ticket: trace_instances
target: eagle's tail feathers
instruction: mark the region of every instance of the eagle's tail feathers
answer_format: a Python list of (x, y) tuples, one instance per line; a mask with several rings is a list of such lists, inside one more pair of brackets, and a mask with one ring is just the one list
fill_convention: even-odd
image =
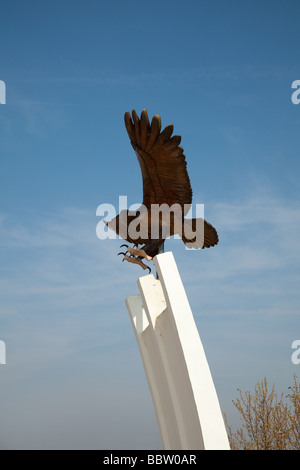
[(208, 248), (217, 244), (219, 240), (217, 232), (213, 226), (205, 220), (200, 218), (196, 219), (195, 218), (191, 219), (184, 219), (182, 233), (181, 237), (183, 242), (189, 248), (199, 249), (200, 248)]

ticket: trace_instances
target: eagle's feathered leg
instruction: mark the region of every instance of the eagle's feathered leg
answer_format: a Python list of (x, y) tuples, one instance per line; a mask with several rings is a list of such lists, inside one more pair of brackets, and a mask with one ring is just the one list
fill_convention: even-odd
[(151, 239), (140, 249), (143, 251), (148, 255), (151, 259), (158, 254), (162, 253), (164, 249), (164, 239), (159, 238), (157, 239)]

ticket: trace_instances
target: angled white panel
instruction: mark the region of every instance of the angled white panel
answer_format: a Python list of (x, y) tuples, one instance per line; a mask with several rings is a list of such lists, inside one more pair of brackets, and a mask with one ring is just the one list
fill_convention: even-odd
[[(139, 295), (126, 298), (126, 305), (129, 312), (132, 324), (140, 352), (151, 395), (158, 424), (164, 449), (177, 449), (181, 447), (178, 428), (172, 401), (170, 397), (170, 393), (165, 371), (161, 358), (151, 321), (149, 323)], [(157, 312), (162, 311), (164, 299), (157, 294), (155, 297), (156, 302)], [(153, 275), (148, 275), (143, 279), (150, 278), (150, 282), (155, 282)]]
[(163, 443), (164, 449), (230, 449), (225, 427), (217, 396), (205, 354), (183, 285), (172, 253), (169, 252), (155, 256), (154, 261), (159, 277), (158, 281), (151, 275), (139, 278), (138, 285), (142, 297), (134, 296), (126, 299), (126, 304), (129, 311), (142, 358), (151, 393)]
[[(185, 392), (180, 388), (178, 376), (182, 374), (177, 368), (174, 372), (178, 386), (178, 393), (184, 419), (182, 423), (188, 448), (220, 449), (226, 449), (230, 448), (222, 414), (213, 381), (205, 354), (189, 303), (172, 253), (169, 252), (156, 256), (154, 260), (170, 315), (169, 321), (172, 325), (173, 333), (171, 344), (168, 349), (170, 361), (173, 362), (173, 349), (177, 347), (177, 353), (180, 358), (180, 365), (185, 384)], [(203, 443), (198, 440), (199, 447), (195, 447), (198, 438), (197, 425), (199, 425)], [(193, 400), (185, 400), (184, 393), (189, 393), (192, 389)]]

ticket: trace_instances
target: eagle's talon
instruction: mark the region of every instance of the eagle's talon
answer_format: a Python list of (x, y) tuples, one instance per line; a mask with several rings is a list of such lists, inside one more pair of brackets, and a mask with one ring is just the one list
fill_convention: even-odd
[(121, 253), (118, 253), (118, 256), (122, 254), (124, 257), (122, 261), (123, 262), (124, 260), (128, 260), (130, 258), (134, 256), (132, 255), (128, 256), (126, 251), (125, 253), (121, 252), (119, 252)]
[(124, 262), (126, 253), (124, 253), (120, 252), (119, 254), (118, 252), (118, 256), (122, 254), (124, 257), (122, 260), (122, 262)]
[(150, 267), (145, 265), (140, 258), (136, 257), (135, 256), (131, 254), (128, 256), (127, 252), (125, 253), (121, 252), (117, 254), (120, 255), (122, 254), (124, 257), (122, 261), (123, 262), (125, 260), (132, 263), (137, 264), (142, 267), (143, 270), (147, 269), (149, 270), (149, 274), (151, 273), (151, 269)]
[[(152, 257), (147, 254), (142, 248), (139, 248), (139, 244), (137, 243), (136, 243), (132, 246), (134, 247), (131, 247), (126, 244), (122, 244), (120, 247), (120, 248), (124, 247), (128, 250), (126, 250), (126, 254), (129, 253), (131, 257), (134, 256), (141, 257), (139, 258), (144, 258), (148, 261), (152, 261)], [(124, 254), (122, 252), (118, 254)]]
[(128, 247), (127, 250), (131, 255), (140, 256), (138, 257), (144, 258), (148, 261), (151, 261), (152, 259), (151, 255), (150, 257), (142, 248), (133, 249), (135, 248)]

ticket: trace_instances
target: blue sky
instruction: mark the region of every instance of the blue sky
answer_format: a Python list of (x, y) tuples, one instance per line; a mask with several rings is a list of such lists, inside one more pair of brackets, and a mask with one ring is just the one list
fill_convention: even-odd
[(5, 448), (39, 448), (159, 449), (161, 444), (143, 368), (124, 301), (127, 296), (137, 293), (136, 279), (143, 274), (138, 267), (123, 263), (117, 256), (120, 240), (99, 240), (96, 236), (96, 208), (103, 203), (118, 204), (119, 195), (127, 195), (129, 204), (142, 202), (142, 185), (139, 166), (124, 127), (123, 116), (126, 110), (147, 108), (149, 115), (161, 114), (163, 126), (173, 122), (176, 133), (181, 135), (194, 195), (194, 203), (205, 203), (205, 217), (217, 228), (221, 243), (213, 249), (188, 252), (179, 240), (165, 243), (174, 253), (202, 339), (222, 407), (230, 422), (239, 423), (231, 402), (237, 395), (237, 388), (250, 389), (265, 376), (284, 393), (300, 367), (291, 363), (291, 343), (300, 337), (299, 318), (300, 296), (300, 219), (299, 146), (300, 106), (292, 104), (292, 81), (300, 79), (299, 48), (299, 4), (298, 0), (277, 1), (138, 1), (10, 1), (1, 5), (0, 56), (0, 79), (6, 83), (6, 105), (0, 105), (0, 214), (1, 270), (0, 339), (7, 344), (7, 365), (0, 365), (1, 403), (0, 445)]

